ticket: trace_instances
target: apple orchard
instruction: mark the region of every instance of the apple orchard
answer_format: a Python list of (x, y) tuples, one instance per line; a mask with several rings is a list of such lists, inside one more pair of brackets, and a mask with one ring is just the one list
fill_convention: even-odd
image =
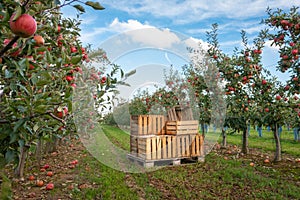
[[(33, 151), (32, 159), (36, 159), (39, 166), (43, 154), (53, 152), (62, 139), (73, 137), (77, 135), (74, 120), (74, 114), (89, 113), (89, 117), (81, 119), (80, 126), (90, 130), (95, 127), (101, 114), (101, 110), (111, 99), (107, 101), (105, 93), (114, 91), (117, 84), (122, 84), (123, 73), (120, 67), (110, 62), (103, 50), (84, 47), (79, 39), (80, 33), (80, 15), (75, 19), (65, 19), (60, 11), (63, 6), (73, 6), (80, 14), (85, 12), (83, 4), (97, 10), (105, 9), (98, 3), (90, 1), (59, 1), (47, 0), (43, 1), (29, 0), (17, 1), (5, 0), (0, 2), (0, 70), (0, 159), (13, 164), (16, 176), (24, 177), (24, 168), (29, 151)], [(214, 72), (215, 77), (209, 77), (226, 83), (224, 91), (213, 91), (222, 94), (227, 103), (226, 112), (225, 126), (243, 132), (243, 144), (242, 151), (248, 154), (248, 125), (257, 124), (265, 126), (270, 126), (274, 134), (276, 148), (275, 161), (281, 161), (280, 137), (278, 135), (278, 128), (286, 123), (285, 119), (290, 119), (289, 124), (294, 127), (300, 127), (300, 102), (299, 98), (300, 84), (299, 76), (300, 72), (299, 60), (300, 42), (300, 17), (297, 8), (291, 8), (287, 14), (280, 10), (267, 10), (268, 18), (263, 21), (268, 26), (268, 30), (262, 30), (254, 41), (248, 42), (246, 33), (242, 30), (241, 35), (243, 47), (234, 51), (231, 55), (227, 55), (222, 52), (218, 42), (218, 25), (214, 24), (211, 31), (207, 33), (207, 42), (211, 45), (207, 53), (211, 63), (216, 65), (218, 71)], [(193, 106), (199, 107), (201, 115), (199, 121), (202, 126), (210, 121), (210, 111), (211, 105), (209, 88), (205, 83), (204, 78), (192, 65), (184, 68), (185, 79), (176, 82), (187, 83), (192, 87), (199, 102)], [(131, 111), (148, 113), (152, 104), (159, 102), (168, 106), (176, 104), (179, 97), (174, 96), (170, 91), (174, 85), (174, 77), (170, 76), (166, 81), (169, 88), (161, 88), (153, 94), (145, 94), (131, 102)], [(284, 83), (277, 80), (262, 64), (262, 53), (267, 41), (277, 47), (280, 55), (278, 63), (274, 68), (290, 75), (290, 79)], [(226, 145), (226, 131), (222, 128), (223, 145)], [(100, 63), (101, 67), (97, 69), (93, 67), (92, 62)], [(72, 102), (75, 98), (79, 103), (74, 110)], [(103, 74), (109, 65), (111, 73)], [(83, 80), (87, 80), (92, 83), (87, 86)], [(74, 97), (75, 90), (81, 94)], [(50, 185), (46, 188), (51, 190), (54, 185)], [(91, 101), (95, 106), (89, 106)]]

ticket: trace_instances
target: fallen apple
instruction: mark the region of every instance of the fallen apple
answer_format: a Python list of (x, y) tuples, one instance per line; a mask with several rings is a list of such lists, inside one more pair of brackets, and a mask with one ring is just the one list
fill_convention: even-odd
[(50, 190), (54, 189), (54, 184), (52, 183), (48, 183), (46, 186), (46, 190)]

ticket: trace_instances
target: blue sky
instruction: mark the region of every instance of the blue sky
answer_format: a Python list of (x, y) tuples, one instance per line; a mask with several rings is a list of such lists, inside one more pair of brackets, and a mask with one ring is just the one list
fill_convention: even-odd
[[(92, 44), (93, 48), (101, 47), (109, 41), (107, 47), (114, 50), (119, 50), (122, 45), (128, 49), (112, 58), (108, 52), (109, 58), (123, 67), (125, 71), (146, 65), (155, 64), (166, 66), (171, 64), (180, 66), (185, 63), (185, 58), (180, 55), (176, 59), (176, 54), (170, 45), (183, 41), (178, 41), (178, 37), (182, 36), (187, 38), (194, 42), (202, 42), (206, 40), (206, 31), (211, 30), (212, 23), (218, 23), (219, 27), (219, 38), (221, 49), (226, 53), (231, 54), (234, 47), (238, 47), (241, 42), (240, 31), (245, 29), (250, 43), (264, 26), (261, 22), (262, 19), (267, 17), (266, 12), (267, 6), (274, 9), (279, 8), (287, 11), (293, 6), (300, 6), (300, 0), (236, 0), (232, 1), (222, 0), (132, 0), (128, 1), (120, 0), (102, 0), (98, 2), (106, 9), (102, 11), (96, 11), (91, 8), (86, 7), (86, 13), (81, 16), (82, 21), (81, 30), (81, 39), (84, 44)], [(289, 75), (276, 72), (273, 69), (277, 61), (277, 49), (271, 46), (268, 42), (263, 53), (263, 64), (281, 79), (283, 80)], [(63, 9), (65, 17), (71, 17), (75, 15), (76, 11), (70, 8)], [(150, 28), (153, 30), (148, 34), (140, 33), (138, 37), (135, 30)], [(127, 43), (138, 42), (140, 46), (129, 47)], [(114, 42), (118, 40), (123, 43), (120, 47)], [(163, 50), (160, 55), (155, 55), (158, 50)], [(128, 35), (123, 33), (130, 33), (131, 38), (127, 38)], [(149, 51), (149, 44), (153, 51)], [(122, 39), (118, 38), (121, 34)]]

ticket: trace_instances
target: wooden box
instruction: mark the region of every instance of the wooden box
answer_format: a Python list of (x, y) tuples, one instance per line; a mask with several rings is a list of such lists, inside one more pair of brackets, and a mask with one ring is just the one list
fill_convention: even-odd
[(144, 136), (137, 136), (131, 135), (130, 140), (130, 145), (131, 149), (130, 150), (131, 154), (141, 158), (145, 160), (161, 160), (165, 159), (166, 160), (176, 158), (181, 158), (198, 157), (203, 155), (203, 139), (202, 135), (196, 134), (190, 135), (175, 135), (177, 136), (170, 135), (150, 136), (152, 135)]
[(132, 135), (137, 135), (141, 136), (146, 135), (161, 135), (165, 134), (165, 117), (162, 115), (132, 115), (130, 120), (131, 134)]
[(198, 132), (199, 125), (197, 120), (189, 120), (187, 121), (167, 121), (166, 124), (166, 134), (169, 135), (174, 135), (191, 134), (197, 134)]

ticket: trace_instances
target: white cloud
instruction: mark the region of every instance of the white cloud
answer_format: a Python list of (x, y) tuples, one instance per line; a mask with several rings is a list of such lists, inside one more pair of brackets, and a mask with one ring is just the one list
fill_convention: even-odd
[(275, 8), (280, 8), (285, 9), (289, 8), (294, 5), (299, 7), (300, 3), (299, 0), (280, 1), (276, 0), (238, 0), (234, 1), (222, 0), (204, 0), (200, 1), (190, 0), (182, 1), (166, 0), (162, 1), (144, 0), (133, 0), (129, 1), (119, 0), (101, 0), (102, 5), (108, 5), (113, 8), (127, 12), (132, 15), (150, 14), (155, 17), (163, 17), (170, 18), (173, 22), (185, 24), (185, 23), (198, 22), (202, 20), (215, 17), (219, 17), (233, 19), (245, 19), (251, 17), (265, 16), (266, 7)]
[(140, 22), (136, 20), (130, 19), (126, 21), (128, 22), (120, 22), (118, 18), (115, 18), (111, 24), (108, 27), (110, 31), (121, 33), (124, 32), (139, 29), (150, 28), (154, 28), (154, 27), (147, 24), (148, 23), (143, 24)]
[(100, 28), (93, 28), (92, 31), (87, 31), (82, 34), (82, 42), (86, 43), (94, 41), (102, 34), (108, 33), (119, 34), (121, 35), (122, 43), (125, 44), (125, 40), (129, 41), (128, 40), (128, 36), (130, 40), (129, 42), (139, 43), (143, 46), (147, 46), (159, 48), (170, 48), (174, 44), (175, 44), (181, 41), (176, 34), (168, 29), (159, 29), (155, 27), (150, 25), (146, 22), (142, 23), (137, 20), (130, 19), (126, 21), (121, 21), (116, 17), (108, 26)]
[(125, 34), (130, 36), (134, 42), (138, 42), (143, 44), (143, 46), (148, 46), (158, 48), (170, 48), (175, 44), (180, 42), (180, 40), (176, 34), (172, 32), (168, 29), (148, 28), (144, 29), (136, 29), (135, 31), (131, 31)]

